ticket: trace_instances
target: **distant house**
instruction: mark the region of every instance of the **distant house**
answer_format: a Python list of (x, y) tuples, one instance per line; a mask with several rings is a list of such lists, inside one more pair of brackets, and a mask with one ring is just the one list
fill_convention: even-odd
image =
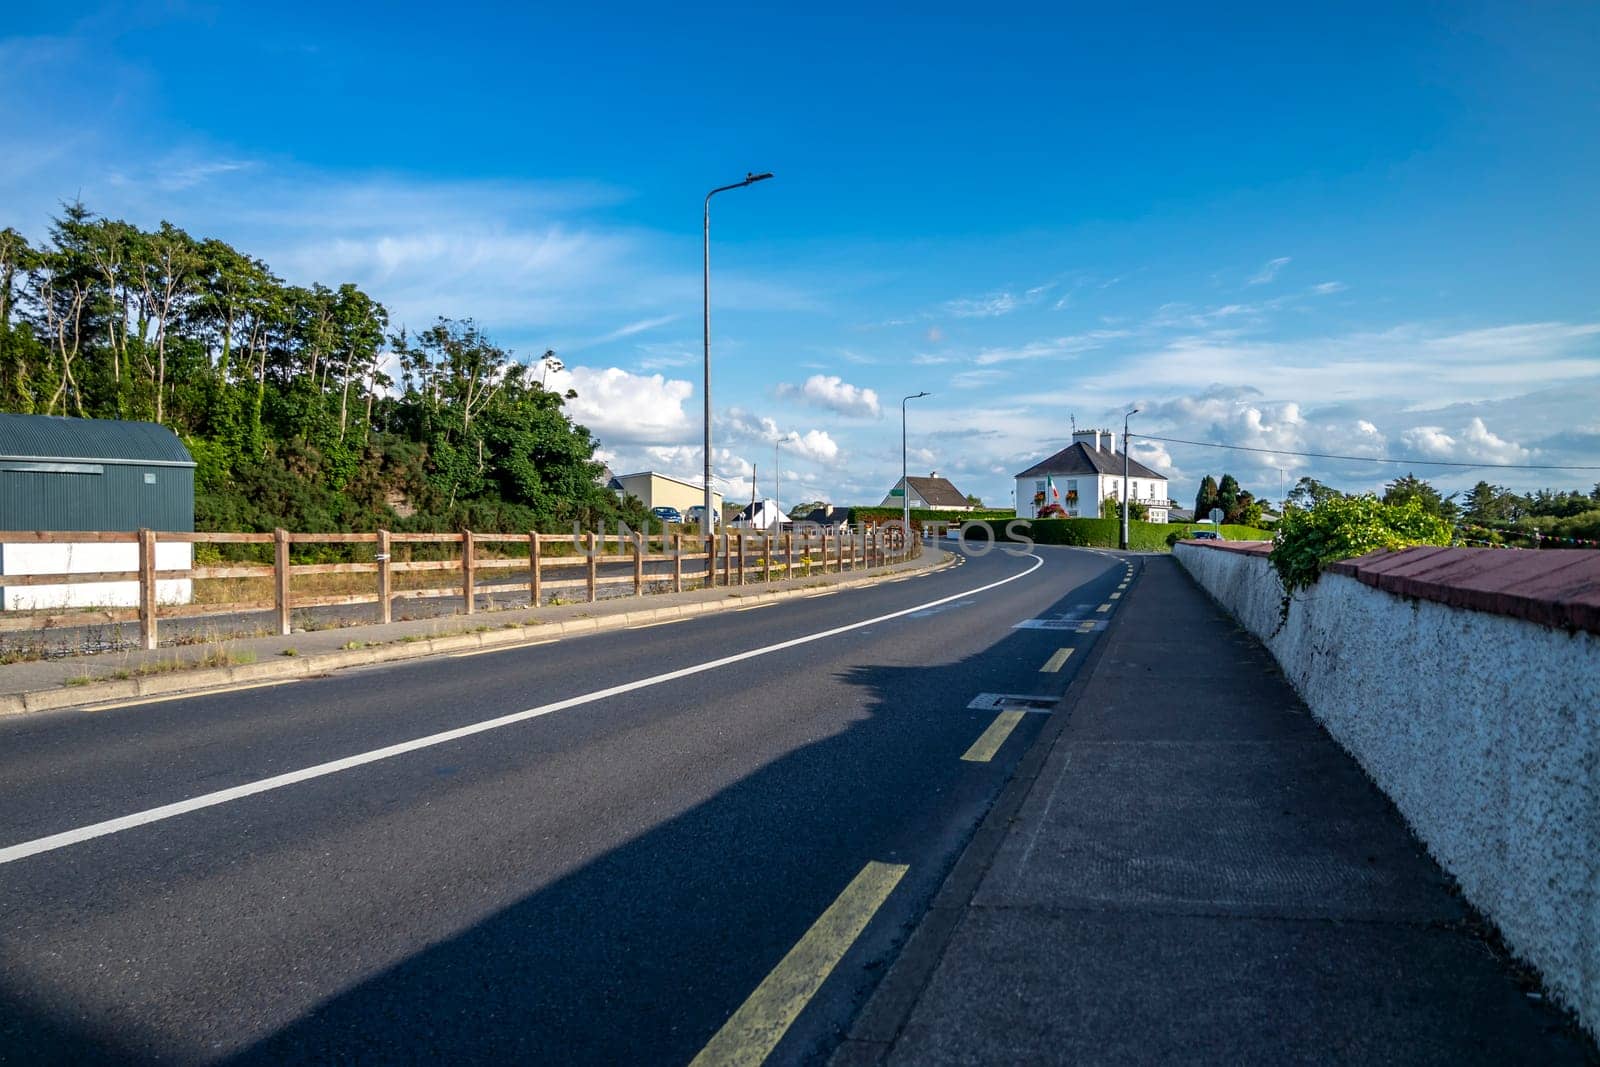
[(904, 496), (909, 490), (910, 508), (917, 509), (964, 512), (974, 510), (965, 496), (947, 479), (937, 476), (937, 472), (931, 472), (928, 477), (909, 477), (897, 482), (879, 506), (900, 508), (904, 506)]
[[(1117, 451), (1116, 436), (1111, 430), (1085, 430), (1074, 433), (1072, 445), (1016, 474), (1016, 511), (1019, 518), (1035, 518), (1040, 510), (1052, 504), (1059, 505), (1068, 517), (1101, 517), (1101, 502), (1110, 497), (1120, 501), (1123, 489), (1124, 456)], [(1129, 500), (1146, 506), (1150, 522), (1166, 523), (1175, 503), (1169, 498), (1168, 477), (1127, 456)]]
[(835, 530), (848, 526), (850, 515), (850, 508), (829, 505), (814, 509), (806, 515), (796, 521), (805, 523), (831, 530)]
[(739, 511), (729, 524), (736, 529), (765, 530), (776, 531), (791, 521), (780, 509), (776, 500), (762, 499), (747, 505)]
[[(639, 499), (647, 510), (659, 507), (673, 507), (686, 514), (690, 507), (704, 504), (704, 488), (702, 484), (689, 482), (652, 471), (645, 471), (612, 477), (606, 485), (622, 498), (631, 495)], [(722, 493), (713, 491), (714, 508), (720, 510), (722, 506)]]

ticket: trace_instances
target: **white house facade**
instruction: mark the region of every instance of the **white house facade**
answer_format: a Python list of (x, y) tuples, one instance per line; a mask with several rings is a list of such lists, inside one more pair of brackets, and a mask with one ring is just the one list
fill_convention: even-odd
[[(1067, 517), (1097, 518), (1102, 517), (1102, 502), (1110, 498), (1120, 503), (1123, 491), (1124, 456), (1118, 451), (1116, 434), (1109, 430), (1084, 430), (1073, 433), (1073, 444), (1016, 475), (1016, 511), (1019, 518), (1036, 518), (1045, 507), (1059, 505)], [(1128, 456), (1128, 500), (1145, 506), (1149, 522), (1166, 523), (1174, 503), (1169, 497), (1167, 477)]]

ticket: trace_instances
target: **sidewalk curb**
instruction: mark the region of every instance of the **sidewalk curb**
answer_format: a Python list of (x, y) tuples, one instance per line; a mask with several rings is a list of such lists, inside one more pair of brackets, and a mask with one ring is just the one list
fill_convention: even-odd
[[(1121, 628), (1121, 612), (1116, 612), (1098, 639), (1034, 742), (1019, 761), (1016, 770), (967, 843), (890, 968), (857, 1015), (845, 1037), (829, 1059), (830, 1067), (865, 1067), (884, 1063), (937, 967), (971, 899), (988, 870), (1071, 717), (1071, 712), (1096, 671), (1113, 635)], [(1124, 604), (1137, 587), (1144, 571), (1141, 565), (1124, 599)]]
[[(430, 657), (458, 652), (496, 649), (633, 627), (650, 622), (742, 609), (758, 603), (774, 603), (815, 594), (815, 585), (800, 588), (756, 591), (715, 601), (698, 601), (617, 613), (601, 617), (520, 625), (483, 631), (395, 641), (374, 647), (351, 649), (223, 667), (212, 667), (65, 686), (0, 695), (0, 718), (179, 693), (203, 694), (207, 691), (258, 682), (309, 677), (339, 669)], [(953, 567), (959, 555), (953, 550), (943, 562), (924, 567), (887, 570), (829, 584), (832, 591), (863, 588), (900, 577), (905, 573), (934, 573)], [(473, 617), (458, 615), (464, 621)]]

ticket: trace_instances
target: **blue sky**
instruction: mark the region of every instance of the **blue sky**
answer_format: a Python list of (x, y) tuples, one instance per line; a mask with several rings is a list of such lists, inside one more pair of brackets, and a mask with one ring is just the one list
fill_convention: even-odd
[[(699, 202), (708, 188), (766, 169), (778, 178), (713, 203), (717, 469), (742, 496), (752, 462), (767, 476), (782, 440), (783, 496), (874, 503), (899, 474), (899, 397), (926, 389), (911, 422), (912, 471), (936, 470), (992, 503), (1010, 504), (1010, 475), (1064, 444), (1070, 423), (1110, 425), (1133, 405), (1149, 434), (1288, 450), (1509, 463), (1600, 463), (1600, 210), (1600, 9), (1588, 4), (1256, 7), (1149, 6), (1127, 14), (1057, 4), (974, 16), (970, 4), (781, 16), (746, 9), (502, 10), (499, 5), (111, 5), (74, 12), (30, 2), (9, 10), (0, 44), (0, 222), (40, 236), (62, 198), (149, 225), (163, 218), (262, 256), (291, 281), (358, 282), (413, 328), (442, 315), (478, 318), (498, 340), (530, 356), (554, 347), (612, 466), (694, 475), (700, 464)], [(1347, 489), (1377, 488), (1404, 469), (1143, 443), (1135, 454), (1172, 474), (1174, 496), (1189, 500), (1201, 475), (1228, 470), (1261, 496), (1305, 473)], [(1418, 468), (1439, 485), (1589, 486), (1599, 473)]]

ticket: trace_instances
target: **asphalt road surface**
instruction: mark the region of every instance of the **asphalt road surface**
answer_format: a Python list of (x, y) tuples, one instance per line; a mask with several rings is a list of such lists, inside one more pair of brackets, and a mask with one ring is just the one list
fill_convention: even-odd
[(549, 644), (349, 671), (319, 679), (132, 706), (24, 717), (0, 723), (0, 1062), (689, 1062), (697, 1056), (804, 1063), (824, 1058), (883, 972), (1048, 712), (968, 708), (981, 692), (1059, 697), (1127, 586), (1131, 566), (1109, 553), (1043, 547), (1021, 557), (1001, 551), (882, 586)]

